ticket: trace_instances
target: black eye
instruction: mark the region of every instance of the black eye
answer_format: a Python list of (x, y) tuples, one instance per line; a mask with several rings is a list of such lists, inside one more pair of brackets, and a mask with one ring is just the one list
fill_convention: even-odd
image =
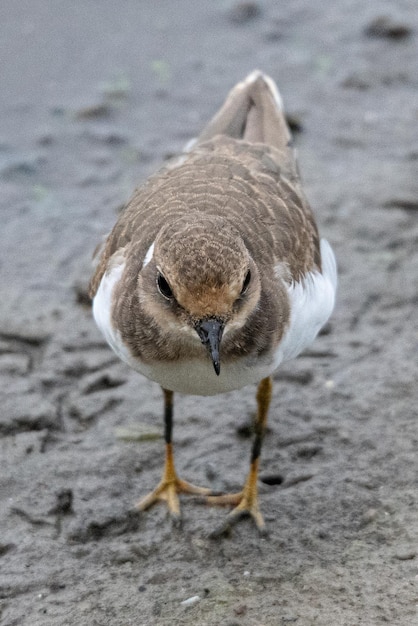
[(245, 295), (245, 294), (248, 289), (251, 279), (251, 272), (252, 271), (248, 270), (244, 280), (242, 288), (240, 294), (241, 296)]
[(169, 284), (162, 274), (160, 273), (159, 272), (157, 279), (157, 283), (158, 289), (162, 296), (168, 299), (170, 299), (173, 297), (173, 293), (171, 288)]

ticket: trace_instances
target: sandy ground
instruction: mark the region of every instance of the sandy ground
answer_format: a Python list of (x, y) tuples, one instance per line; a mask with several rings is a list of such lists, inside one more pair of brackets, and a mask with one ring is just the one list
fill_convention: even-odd
[[(0, 614), (1, 626), (160, 626), (176, 624), (209, 626), (418, 625), (418, 516), (417, 476), (418, 324), (418, 7), (415, 0), (387, 1), (257, 2), (249, 6), (199, 0), (115, 1), (16, 0), (0, 4), (1, 85), (0, 96), (1, 257), (0, 368), (1, 393)], [(162, 402), (159, 388), (117, 361), (95, 327), (84, 296), (92, 251), (135, 186), (200, 130), (219, 105), (230, 87), (256, 67), (270, 73), (278, 82), (294, 126), (302, 174), (323, 235), (331, 241), (339, 260), (340, 282), (338, 304), (330, 324), (309, 352), (277, 372), (269, 428), (262, 457), (260, 491), (270, 538), (262, 540), (246, 520), (226, 538), (213, 541), (207, 535), (227, 513), (183, 500), (183, 529), (173, 529), (162, 506), (137, 516), (131, 506), (157, 482), (163, 465)], [(250, 446), (247, 427), (255, 407), (254, 389), (212, 398), (176, 397), (175, 438), (179, 471), (186, 478), (224, 490), (240, 487), (247, 468)]]

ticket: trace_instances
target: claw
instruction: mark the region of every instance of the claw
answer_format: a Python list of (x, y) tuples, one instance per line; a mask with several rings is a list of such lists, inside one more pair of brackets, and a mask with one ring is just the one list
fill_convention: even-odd
[(211, 489), (199, 487), (179, 478), (176, 472), (174, 461), (172, 445), (170, 443), (166, 445), (166, 459), (162, 478), (160, 482), (154, 490), (148, 494), (137, 503), (136, 508), (143, 511), (149, 508), (159, 501), (165, 502), (174, 524), (178, 526), (181, 522), (180, 502), (178, 494), (183, 493), (201, 496), (206, 496), (211, 493)]
[(205, 498), (207, 504), (218, 505), (236, 505), (234, 509), (229, 513), (223, 523), (216, 528), (210, 535), (211, 538), (217, 538), (229, 534), (233, 526), (238, 522), (244, 518), (251, 517), (256, 525), (260, 535), (265, 536), (267, 533), (264, 520), (258, 505), (258, 499), (256, 494), (247, 495), (245, 488), (242, 492), (217, 496), (210, 495)]
[(143, 511), (149, 508), (159, 501), (165, 502), (174, 524), (178, 527), (181, 523), (180, 503), (178, 494), (183, 493), (195, 495), (202, 497), (211, 493), (210, 489), (196, 486), (180, 479), (176, 476), (167, 478), (164, 475), (162, 480), (152, 492), (148, 494), (137, 503), (136, 508)]

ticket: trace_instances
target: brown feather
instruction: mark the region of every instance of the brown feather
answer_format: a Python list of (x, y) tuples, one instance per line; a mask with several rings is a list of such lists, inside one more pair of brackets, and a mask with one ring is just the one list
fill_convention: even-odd
[[(122, 279), (114, 294), (113, 319), (133, 354), (145, 361), (160, 358), (171, 360), (189, 356), (193, 348), (180, 344), (161, 322), (157, 322), (144, 308), (140, 295), (155, 287), (156, 266), (154, 259), (142, 270), (144, 258), (152, 243), (156, 241), (155, 256), (163, 254), (164, 242), (170, 241), (170, 258), (177, 264), (173, 274), (180, 273), (185, 286), (196, 284), (198, 271), (203, 285), (213, 288), (214, 301), (223, 299), (221, 282), (216, 276), (227, 275), (239, 285), (243, 278), (236, 241), (241, 240), (258, 270), (261, 292), (257, 309), (239, 333), (230, 332), (222, 342), (222, 359), (231, 359), (247, 354), (260, 354), (279, 341), (289, 320), (289, 306), (283, 283), (278, 277), (279, 272), (289, 281), (300, 281), (309, 271), (321, 269), (318, 232), (309, 206), (302, 191), (292, 150), (289, 146), (290, 134), (283, 114), (278, 108), (268, 84), (261, 77), (248, 84), (242, 83), (233, 89), (224, 106), (202, 133), (193, 149), (161, 170), (136, 191), (108, 237), (90, 285), (90, 295), (94, 297), (111, 258), (118, 251), (123, 251), (127, 262)], [(210, 311), (207, 294), (200, 297), (200, 311)], [(192, 250), (192, 241), (200, 242)], [(172, 313), (167, 308), (167, 322)]]

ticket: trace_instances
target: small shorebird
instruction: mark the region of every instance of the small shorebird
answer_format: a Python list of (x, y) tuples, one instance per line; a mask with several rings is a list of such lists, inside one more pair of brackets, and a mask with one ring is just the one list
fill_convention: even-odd
[[(281, 363), (296, 356), (310, 344), (333, 311), (336, 286), (336, 262), (330, 245), (318, 236), (317, 226), (302, 189), (280, 95), (272, 79), (256, 70), (231, 90), (223, 106), (195, 141), (134, 193), (100, 251), (90, 289), (95, 320), (110, 346), (124, 362), (162, 387), (165, 407), (165, 466), (160, 484), (136, 505), (141, 511), (163, 499), (175, 521), (180, 519), (179, 493), (198, 494), (208, 503), (234, 506), (221, 529), (225, 529), (244, 515), (251, 515), (260, 531), (266, 527), (258, 505), (257, 484), (259, 459), (272, 391), (272, 374)], [(175, 469), (172, 438), (173, 414), (173, 392), (202, 395), (217, 394), (258, 383), (255, 431), (249, 473), (240, 493), (218, 495), (180, 479)]]

